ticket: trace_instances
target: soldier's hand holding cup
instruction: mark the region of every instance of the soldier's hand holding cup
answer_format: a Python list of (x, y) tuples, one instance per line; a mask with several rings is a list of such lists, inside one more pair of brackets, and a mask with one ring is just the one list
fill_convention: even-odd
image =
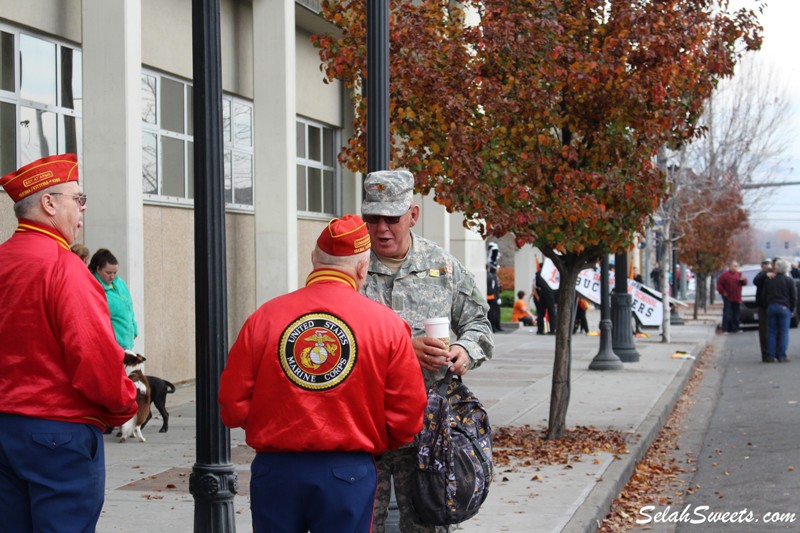
[(449, 319), (446, 317), (437, 317), (425, 320), (425, 337), (415, 337), (412, 342), (421, 366), (425, 369), (431, 371), (435, 371), (444, 366), (449, 366), (451, 357), (449, 350), (450, 334)]
[(445, 317), (437, 317), (425, 320), (425, 328), (426, 336), (412, 339), (413, 344), (422, 368), (431, 371), (436, 371), (445, 366), (449, 367), (456, 375), (463, 375), (470, 369), (471, 363), (469, 356), (463, 347), (457, 344), (450, 346), (450, 332), (449, 319)]

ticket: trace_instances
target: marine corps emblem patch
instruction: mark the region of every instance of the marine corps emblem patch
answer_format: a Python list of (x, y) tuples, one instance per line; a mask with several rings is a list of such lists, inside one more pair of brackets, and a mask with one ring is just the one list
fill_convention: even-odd
[(291, 382), (305, 390), (318, 391), (330, 389), (342, 383), (351, 373), (356, 360), (357, 352), (354, 336), (348, 325), (338, 317), (324, 313), (308, 313), (298, 318), (287, 327), (282, 334), (279, 349), (279, 356), (282, 369)]

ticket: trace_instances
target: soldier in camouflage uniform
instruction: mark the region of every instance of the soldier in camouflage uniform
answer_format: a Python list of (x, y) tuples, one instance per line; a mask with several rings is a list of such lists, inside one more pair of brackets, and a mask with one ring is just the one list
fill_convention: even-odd
[[(491, 327), (487, 318), (488, 306), (472, 275), (457, 259), (435, 243), (412, 233), (411, 229), (419, 219), (420, 209), (413, 202), (413, 175), (405, 170), (371, 172), (365, 181), (365, 198), (361, 210), (372, 240), (372, 253), (367, 279), (362, 291), (366, 296), (395, 310), (411, 327), (414, 347), (427, 387), (445, 375), (448, 365), (452, 364), (453, 372), (462, 376), (491, 357), (494, 346)], [(372, 531), (384, 533), (392, 476), (400, 515), (401, 532), (447, 532), (447, 527), (422, 525), (417, 520), (408, 495), (409, 480), (416, 466), (416, 446), (410, 445), (378, 457), (378, 481)], [(448, 347), (438, 339), (424, 336), (424, 320), (435, 317), (448, 317), (455, 336)]]

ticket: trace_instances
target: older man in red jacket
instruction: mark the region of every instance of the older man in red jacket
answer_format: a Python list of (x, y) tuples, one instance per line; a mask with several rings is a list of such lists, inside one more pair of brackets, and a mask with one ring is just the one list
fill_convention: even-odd
[(254, 531), (325, 531), (370, 532), (376, 485), (375, 457), (410, 441), (421, 428), (427, 397), (419, 365), (411, 341), (411, 328), (392, 311), (357, 292), (364, 282), (370, 258), (370, 237), (365, 224), (358, 216), (348, 215), (331, 221), (321, 234), (311, 258), (314, 268), (303, 288), (265, 303), (245, 323), (231, 349), (226, 369), (222, 372), (219, 398), (222, 420), (228, 427), (244, 427), (248, 444), (258, 452), (251, 468), (251, 507)]
[(2, 531), (94, 531), (104, 502), (105, 470), (102, 428), (122, 425), (137, 412), (135, 385), (124, 373), (123, 351), (116, 342), (103, 290), (70, 247), (79, 232), (86, 200), (78, 185), (78, 161), (73, 153), (39, 159), (0, 179), (0, 184), (13, 201), (19, 225), (11, 238), (0, 246), (0, 291), (0, 399), (0, 516)]
[(747, 285), (747, 280), (745, 276), (739, 272), (739, 263), (734, 260), (729, 263), (729, 269), (721, 274), (717, 281), (717, 290), (723, 299), (723, 317), (722, 326), (723, 334), (732, 333), (737, 333), (740, 328), (740, 306), (742, 302), (742, 286)]

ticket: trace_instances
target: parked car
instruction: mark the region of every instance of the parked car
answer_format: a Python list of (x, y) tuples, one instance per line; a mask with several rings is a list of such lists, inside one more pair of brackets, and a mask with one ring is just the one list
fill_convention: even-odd
[[(759, 264), (749, 264), (747, 265), (742, 265), (739, 270), (747, 279), (747, 285), (742, 287), (742, 304), (740, 310), (740, 325), (758, 325), (758, 314), (759, 310), (756, 304), (756, 288), (753, 282), (754, 277), (762, 270)], [(791, 320), (790, 327), (794, 328), (798, 327), (798, 316), (800, 316), (800, 279), (794, 279), (798, 295), (795, 313)]]

